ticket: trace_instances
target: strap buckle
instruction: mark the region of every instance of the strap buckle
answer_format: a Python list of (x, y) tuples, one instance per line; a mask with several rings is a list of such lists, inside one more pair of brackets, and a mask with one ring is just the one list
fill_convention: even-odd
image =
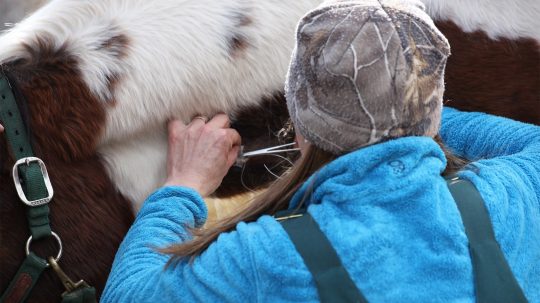
[(86, 288), (91, 287), (83, 280), (81, 280), (77, 282), (75, 282), (69, 278), (66, 274), (60, 267), (54, 257), (50, 257), (49, 256), (48, 261), (50, 265), (56, 274), (57, 276), (61, 281), (65, 289), (65, 292), (61, 295), (63, 296), (76, 290), (82, 288)]
[[(45, 165), (43, 161), (36, 157), (26, 157), (19, 160), (14, 164), (13, 169), (13, 178), (16, 190), (21, 201), (28, 206), (32, 207), (36, 207), (41, 205), (48, 204), (51, 200), (53, 196), (53, 190), (51, 182), (49, 178), (47, 170)], [(40, 167), (43, 178), (48, 194), (48, 196), (44, 198), (29, 201), (26, 196), (23, 190), (20, 179), (19, 174), (18, 167), (24, 165), (28, 166), (32, 163), (37, 163)]]

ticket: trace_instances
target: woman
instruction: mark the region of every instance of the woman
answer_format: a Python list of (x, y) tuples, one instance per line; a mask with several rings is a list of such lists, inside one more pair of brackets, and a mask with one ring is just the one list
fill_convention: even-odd
[(426, 302), (475, 301), (472, 264), (462, 220), (442, 174), (448, 164), (441, 147), (433, 140), (439, 133), (456, 154), (474, 161), (458, 175), (472, 182), (480, 192), (490, 215), (496, 238), (512, 271), (524, 294), (532, 303), (540, 300), (540, 128), (489, 115), (445, 109), (441, 123), (444, 66), (449, 53), (448, 43), (419, 6), (388, 1), (344, 1), (323, 5), (305, 16), (298, 26), (297, 43), (290, 67), (286, 88), (288, 106), (303, 154), (292, 169), (244, 211), (207, 230), (198, 229), (205, 223), (207, 212), (203, 199), (215, 190), (238, 153), (240, 138), (229, 126), (228, 118), (221, 114), (208, 121), (199, 116), (186, 126), (177, 121), (170, 123), (168, 180), (165, 185), (148, 198), (118, 252), (102, 301), (107, 302), (252, 302), (316, 302), (320, 297), (313, 277), (282, 225), (271, 216), (280, 210), (305, 207), (329, 241), (354, 284), (367, 300), (373, 302)]

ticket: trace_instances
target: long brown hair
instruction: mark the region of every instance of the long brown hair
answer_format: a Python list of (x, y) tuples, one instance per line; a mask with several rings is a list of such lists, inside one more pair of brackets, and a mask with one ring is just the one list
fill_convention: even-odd
[[(326, 164), (335, 159), (337, 157), (312, 145), (309, 145), (303, 154), (290, 169), (277, 180), (263, 193), (257, 197), (245, 208), (238, 213), (218, 221), (209, 228), (200, 228), (191, 230), (194, 237), (191, 241), (179, 244), (172, 245), (166, 248), (159, 250), (163, 253), (171, 255), (169, 263), (177, 261), (184, 258), (188, 258), (192, 261), (212, 244), (221, 233), (234, 230), (236, 226), (239, 222), (251, 222), (256, 220), (263, 215), (273, 215), (277, 212), (288, 208), (290, 200), (294, 194), (305, 181), (314, 173)], [(463, 167), (466, 163), (464, 160), (455, 156), (444, 146), (440, 137), (436, 136), (434, 139), (440, 146), (444, 152), (448, 163), (443, 175), (453, 174)], [(299, 206), (302, 206), (303, 200)]]

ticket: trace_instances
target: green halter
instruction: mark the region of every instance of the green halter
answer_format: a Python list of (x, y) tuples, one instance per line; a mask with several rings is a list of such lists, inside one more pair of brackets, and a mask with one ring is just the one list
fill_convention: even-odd
[[(7, 289), (0, 298), (0, 302), (24, 302), (34, 287), (40, 276), (47, 267), (51, 266), (60, 278), (66, 288), (66, 292), (62, 296), (64, 302), (96, 302), (95, 289), (89, 286), (82, 280), (74, 284), (63, 272), (57, 264), (62, 254), (62, 243), (59, 236), (51, 230), (49, 222), (49, 203), (53, 196), (53, 189), (45, 165), (42, 160), (34, 156), (29, 137), (9, 81), (6, 74), (0, 73), (0, 122), (4, 125), (6, 139), (12, 153), (16, 160), (13, 170), (13, 178), (16, 190), (20, 199), (26, 206), (28, 223), (31, 235), (26, 244), (26, 257)], [(50, 258), (48, 262), (30, 251), (30, 245), (32, 241), (44, 239), (52, 236), (57, 241), (59, 248), (59, 252), (55, 258)]]

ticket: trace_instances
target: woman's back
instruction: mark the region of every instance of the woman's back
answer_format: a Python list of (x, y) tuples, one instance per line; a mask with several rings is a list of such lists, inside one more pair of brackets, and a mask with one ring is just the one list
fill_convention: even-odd
[[(474, 281), (467, 239), (460, 214), (441, 173), (445, 166), (444, 156), (438, 145), (429, 138), (411, 137), (396, 140), (366, 148), (339, 158), (321, 170), (296, 196), (297, 201), (305, 195), (303, 191), (312, 188), (313, 192), (307, 201), (310, 205), (308, 210), (332, 244), (353, 280), (368, 300), (375, 302), (425, 302), (474, 301)], [(540, 300), (540, 229), (540, 133), (538, 127), (491, 116), (473, 113), (461, 113), (447, 108), (443, 125), (443, 134), (463, 144), (454, 147), (458, 152), (467, 149), (494, 156), (500, 146), (505, 145), (509, 154), (473, 163), (459, 175), (472, 181), (479, 189), (489, 212), (497, 240), (516, 278), (531, 302)], [(271, 255), (284, 251), (295, 250), (286, 236), (279, 240), (273, 235), (267, 246), (277, 245), (282, 241), (287, 242), (260, 259), (265, 260)], [(460, 137), (490, 129), (496, 141), (490, 142), (482, 135), (477, 142), (456, 140)], [(269, 267), (278, 267), (279, 260), (285, 258), (285, 254), (268, 262)], [(299, 260), (292, 260), (276, 272), (285, 272)], [(477, 125), (475, 129), (455, 128), (467, 122)], [(512, 134), (512, 137), (502, 137), (503, 133)]]

